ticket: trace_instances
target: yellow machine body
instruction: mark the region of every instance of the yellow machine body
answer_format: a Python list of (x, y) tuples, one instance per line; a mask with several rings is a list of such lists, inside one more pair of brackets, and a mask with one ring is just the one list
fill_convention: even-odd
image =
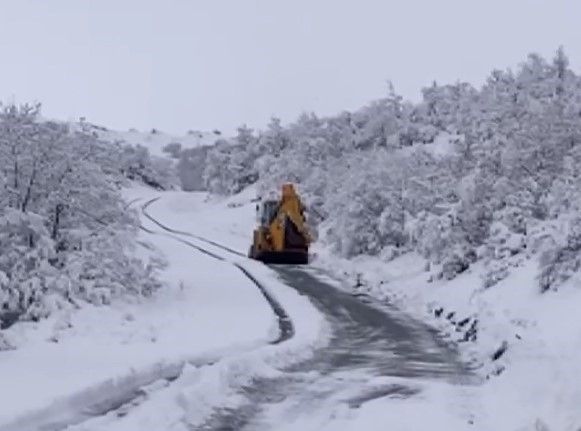
[(306, 223), (304, 207), (292, 184), (284, 184), (282, 188), (282, 195), (280, 200), (268, 200), (257, 206), (259, 225), (254, 231), (252, 245), (249, 252), (249, 257), (268, 263), (308, 264), (308, 251), (311, 239)]

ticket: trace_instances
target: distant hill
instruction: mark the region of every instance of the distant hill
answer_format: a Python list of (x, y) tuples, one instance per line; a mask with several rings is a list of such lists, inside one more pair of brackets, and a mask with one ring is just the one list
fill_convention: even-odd
[[(224, 138), (220, 131), (205, 132), (192, 130), (183, 136), (174, 136), (155, 129), (145, 132), (132, 129), (125, 131), (112, 130), (105, 127), (89, 123), (83, 124), (99, 136), (103, 140), (114, 142), (123, 142), (134, 145), (141, 145), (147, 148), (152, 155), (161, 156), (169, 156), (162, 150), (168, 145), (173, 143), (180, 144), (182, 149), (189, 149), (207, 146), (212, 146), (219, 140)], [(74, 125), (79, 125), (79, 123), (74, 123)]]

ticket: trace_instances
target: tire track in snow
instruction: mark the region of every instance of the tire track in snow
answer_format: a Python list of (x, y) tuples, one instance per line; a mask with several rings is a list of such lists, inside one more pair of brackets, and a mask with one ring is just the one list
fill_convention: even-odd
[[(158, 226), (168, 232), (175, 234), (191, 237), (203, 242), (214, 246), (228, 252), (241, 257), (248, 257), (244, 253), (203, 237), (198, 235), (193, 234), (189, 232), (182, 231), (171, 228), (152, 217), (147, 211), (147, 208), (154, 203), (158, 201), (161, 197), (157, 197), (145, 202), (142, 206), (142, 212), (145, 217)], [(226, 260), (222, 258), (221, 260)]]
[[(445, 383), (463, 393), (463, 386), (472, 384), (471, 372), (457, 356), (454, 348), (446, 343), (430, 328), (370, 298), (365, 300), (341, 290), (310, 272), (296, 268), (282, 266), (275, 269), (284, 283), (309, 299), (330, 322), (333, 334), (329, 344), (320, 349), (308, 360), (285, 369), (282, 376), (260, 378), (243, 387), (241, 393), (245, 400), (239, 407), (218, 409), (200, 425), (196, 423), (187, 428), (193, 430), (263, 430), (277, 429), (301, 418), (302, 423), (311, 422), (310, 415), (316, 420), (329, 412), (329, 424), (336, 411), (355, 410), (374, 400), (384, 399), (388, 402), (400, 402), (407, 398), (418, 400), (431, 392), (430, 381), (438, 381), (438, 385)], [(156, 223), (167, 231), (203, 240), (237, 256), (241, 253), (186, 232), (181, 232)], [(158, 199), (153, 199), (143, 205), (144, 212)]]
[(186, 232), (173, 229), (165, 225), (156, 219), (147, 212), (147, 208), (154, 203), (158, 201), (161, 197), (157, 197), (146, 202), (141, 206), (142, 214), (149, 220), (167, 232), (173, 234), (168, 236), (194, 249), (218, 260), (232, 264), (248, 279), (258, 288), (277, 317), (279, 328), (279, 334), (278, 338), (272, 341), (271, 344), (278, 344), (291, 338), (294, 334), (294, 326), (288, 314), (284, 308), (262, 283), (257, 280), (242, 264), (230, 261), (224, 257), (206, 249), (197, 244), (174, 235), (182, 235), (187, 236), (211, 245), (238, 256), (246, 258), (246, 255), (238, 251), (203, 237)]

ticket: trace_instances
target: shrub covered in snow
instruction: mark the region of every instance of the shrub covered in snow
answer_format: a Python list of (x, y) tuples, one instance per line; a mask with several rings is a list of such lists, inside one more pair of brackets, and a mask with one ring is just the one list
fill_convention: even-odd
[(552, 289), (556, 289), (561, 284), (577, 274), (581, 268), (581, 217), (575, 216), (562, 226), (563, 231), (557, 232), (547, 241), (548, 245), (542, 252), (540, 261), (541, 267), (541, 271), (539, 275), (539, 286), (542, 292)]
[(73, 305), (82, 300), (105, 304), (114, 297), (126, 294), (147, 295), (157, 286), (152, 268), (132, 257), (138, 223), (136, 216), (126, 209), (118, 188), (129, 172), (162, 186), (157, 170), (153, 168), (146, 152), (139, 148), (130, 149), (99, 141), (96, 137), (81, 130), (71, 130), (67, 125), (39, 120), (39, 106), (25, 105), (21, 106), (9, 105), (0, 109), (0, 240), (0, 326), (4, 327), (18, 319), (39, 319), (48, 315), (56, 308)]
[(134, 146), (126, 144), (121, 146), (119, 159), (120, 167), (120, 171), (126, 178), (139, 181), (151, 187), (161, 190), (171, 189), (176, 183), (175, 174), (170, 161), (160, 157), (151, 156), (147, 148), (139, 145)]
[(8, 207), (0, 218), (0, 301), (3, 312), (13, 312), (17, 311), (31, 318), (39, 318), (44, 311), (45, 292), (51, 289), (58, 281), (59, 273), (50, 263), (55, 256), (54, 242), (50, 237), (42, 218), (36, 214), (26, 213)]

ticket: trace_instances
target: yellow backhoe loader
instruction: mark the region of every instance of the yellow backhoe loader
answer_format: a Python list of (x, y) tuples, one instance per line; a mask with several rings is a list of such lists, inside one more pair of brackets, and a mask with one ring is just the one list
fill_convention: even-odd
[(282, 196), (280, 200), (266, 200), (257, 206), (259, 226), (254, 231), (252, 245), (249, 252), (249, 257), (267, 263), (298, 264), (308, 264), (308, 250), (311, 239), (306, 223), (304, 207), (292, 184), (283, 184), (282, 189)]

